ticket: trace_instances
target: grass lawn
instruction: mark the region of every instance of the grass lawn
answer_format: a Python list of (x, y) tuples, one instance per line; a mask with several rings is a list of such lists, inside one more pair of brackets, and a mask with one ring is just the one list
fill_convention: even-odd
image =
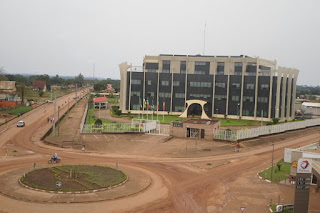
[[(89, 124), (94, 125), (95, 122), (98, 118), (94, 115), (94, 110), (98, 110), (99, 109), (95, 109), (91, 107), (88, 111), (86, 122), (86, 124)], [(112, 121), (107, 120), (103, 119), (99, 119), (101, 120), (103, 124), (112, 123)]]
[[(274, 204), (270, 206), (272, 207), (271, 208), (273, 212), (276, 212), (276, 206), (279, 204)], [(281, 212), (286, 213), (293, 213), (293, 210), (284, 210)]]
[[(261, 124), (261, 122), (257, 121), (247, 120), (239, 119), (241, 120), (235, 119), (230, 119), (226, 118), (228, 119), (220, 118), (212, 118), (215, 120), (220, 120), (221, 122), (221, 126), (260, 126)], [(265, 125), (265, 122), (263, 122), (263, 125)]]
[[(284, 163), (282, 159), (281, 161), (279, 161), (282, 165), (279, 172), (278, 168), (276, 163), (273, 167), (273, 182), (280, 182), (280, 181), (285, 179), (289, 176), (290, 172), (291, 163)], [(271, 180), (271, 168), (269, 168), (259, 173), (260, 176), (269, 180)]]
[(118, 103), (118, 98), (108, 98), (108, 103), (111, 104)]
[(33, 109), (33, 107), (31, 106), (20, 106), (14, 109), (10, 110), (9, 114), (18, 115), (19, 113), (23, 114)]

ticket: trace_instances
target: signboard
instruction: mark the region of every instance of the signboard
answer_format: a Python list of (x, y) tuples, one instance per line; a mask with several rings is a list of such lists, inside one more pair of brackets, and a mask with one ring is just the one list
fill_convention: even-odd
[(312, 160), (308, 159), (300, 158), (298, 161), (297, 166), (296, 185), (295, 189), (294, 210), (295, 213), (308, 213), (309, 196), (310, 190), (311, 179), (312, 165)]
[(173, 127), (183, 127), (183, 123), (177, 122), (173, 122)]
[(297, 173), (311, 173), (312, 171), (312, 161), (311, 159), (307, 159), (301, 158), (298, 160), (297, 167)]
[(244, 212), (246, 208), (247, 207), (240, 207), (241, 212)]
[(291, 166), (297, 168), (297, 161), (293, 161), (291, 164)]

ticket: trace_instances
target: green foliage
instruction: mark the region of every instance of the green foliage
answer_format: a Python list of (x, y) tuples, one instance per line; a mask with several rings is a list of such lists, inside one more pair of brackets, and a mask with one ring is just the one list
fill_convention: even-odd
[(273, 125), (273, 123), (271, 122), (267, 122), (266, 125), (268, 126), (269, 125)]
[(42, 91), (41, 92), (40, 90), (39, 95), (41, 98), (44, 94), (44, 92)]
[(33, 107), (29, 106), (20, 106), (10, 111), (9, 114), (17, 115), (21, 114), (20, 115), (25, 113), (33, 109)]
[(273, 124), (278, 124), (279, 120), (279, 118), (272, 118), (273, 122)]
[(207, 165), (213, 165), (211, 163), (207, 163)]
[(224, 119), (228, 118), (227, 117), (226, 113), (225, 115), (224, 113)]
[(283, 164), (279, 162), (275, 165), (277, 165), (279, 172), (280, 170), (282, 165)]
[[(284, 163), (283, 160), (280, 160), (276, 165), (279, 163), (281, 164), (281, 170), (278, 170), (277, 167), (274, 166), (273, 169), (273, 180), (274, 182), (278, 182), (285, 179), (289, 176), (290, 172), (291, 164), (289, 163)], [(269, 180), (271, 180), (271, 167), (259, 173), (259, 177), (260, 176)]]
[(102, 120), (101, 119), (97, 119), (95, 122), (95, 125), (101, 126), (102, 124)]

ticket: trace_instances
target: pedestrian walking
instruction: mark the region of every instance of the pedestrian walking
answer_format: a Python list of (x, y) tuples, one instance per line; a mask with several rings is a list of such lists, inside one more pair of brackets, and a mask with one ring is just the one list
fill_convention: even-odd
[(49, 123), (49, 117), (47, 117), (47, 123)]
[(55, 118), (53, 116), (52, 121), (53, 123), (55, 119)]
[(235, 144), (235, 152), (237, 152), (238, 148), (238, 144), (236, 142)]
[(238, 141), (237, 146), (237, 151), (238, 153), (240, 149), (240, 145)]

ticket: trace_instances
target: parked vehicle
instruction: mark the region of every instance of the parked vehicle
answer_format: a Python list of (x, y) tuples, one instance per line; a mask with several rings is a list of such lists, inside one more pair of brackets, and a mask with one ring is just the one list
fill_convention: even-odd
[(53, 101), (49, 100), (47, 100), (46, 103), (53, 103)]
[(17, 127), (24, 127), (25, 126), (25, 122), (21, 120), (19, 122), (18, 120)]

